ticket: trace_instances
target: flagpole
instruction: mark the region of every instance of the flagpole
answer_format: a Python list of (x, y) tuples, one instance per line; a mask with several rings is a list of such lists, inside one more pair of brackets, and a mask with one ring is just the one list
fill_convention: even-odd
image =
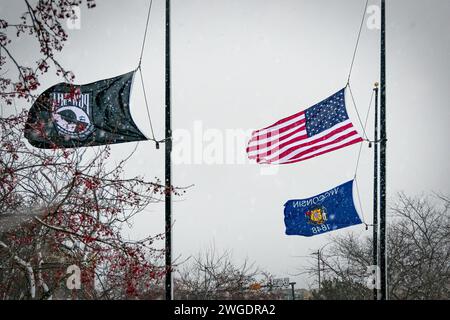
[(166, 28), (165, 57), (165, 137), (165, 267), (166, 271), (165, 282), (165, 294), (166, 300), (173, 300), (172, 274), (172, 217), (171, 180), (171, 160), (172, 140), (171, 117), (171, 84), (170, 35), (170, 0), (166, 0)]
[(387, 279), (386, 272), (387, 274), (386, 251), (386, 150), (387, 146), (386, 121), (386, 12), (385, 14), (386, 8), (385, 0), (381, 0), (381, 36), (380, 83), (380, 133), (381, 137), (380, 150), (380, 275), (381, 285), (380, 300), (387, 300)]
[[(374, 189), (373, 212), (373, 260), (372, 264), (375, 266), (378, 266), (378, 195), (379, 182), (378, 178), (379, 166), (378, 157), (379, 153), (378, 146), (378, 134), (379, 124), (378, 117), (379, 119), (378, 110), (379, 106), (378, 102), (379, 96), (379, 85), (377, 82), (374, 89), (375, 93), (375, 113), (374, 136), (375, 143), (374, 150), (374, 184), (373, 189)], [(378, 289), (375, 284), (373, 291), (373, 299), (378, 301)], [(376, 268), (376, 277), (378, 277), (378, 272)], [(376, 284), (378, 283), (377, 279), (376, 280)]]

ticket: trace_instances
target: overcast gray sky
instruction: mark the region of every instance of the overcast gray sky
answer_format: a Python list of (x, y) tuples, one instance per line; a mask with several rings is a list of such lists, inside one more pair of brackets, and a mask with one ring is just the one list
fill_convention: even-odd
[[(247, 257), (261, 267), (280, 277), (288, 276), (307, 264), (305, 258), (294, 257), (307, 255), (327, 243), (328, 235), (309, 238), (284, 236), (283, 204), (290, 199), (311, 197), (353, 178), (359, 144), (305, 162), (279, 167), (277, 172), (263, 171), (255, 164), (230, 164), (231, 159), (245, 158), (245, 144), (226, 149), (227, 143), (232, 143), (225, 133), (261, 128), (310, 106), (345, 86), (365, 0), (172, 0), (173, 126), (176, 134), (182, 134), (184, 138), (174, 142), (178, 151), (191, 147), (191, 163), (175, 163), (173, 171), (173, 184), (180, 186), (195, 184), (186, 195), (174, 204), (174, 254), (185, 258), (205, 249), (213, 243), (220, 250), (231, 249), (238, 263)], [(388, 200), (393, 201), (400, 190), (413, 195), (434, 191), (450, 194), (449, 127), (450, 77), (449, 73), (450, 27), (448, 20), (450, 1), (388, 0), (387, 86), (388, 150)], [(69, 41), (59, 58), (63, 65), (75, 72), (77, 83), (86, 83), (128, 72), (137, 67), (149, 0), (98, 0), (95, 10), (82, 9), (80, 30), (69, 30)], [(146, 49), (142, 65), (157, 139), (164, 137), (164, 0), (154, 0)], [(362, 118), (366, 114), (373, 84), (379, 76), (379, 31), (364, 26), (352, 78), (352, 87)], [(148, 178), (163, 177), (164, 149), (156, 150), (152, 142), (141, 142), (127, 169), (128, 175), (145, 174)], [(358, 178), (361, 191), (364, 217), (371, 224), (372, 186), (372, 150), (364, 145)], [(162, 204), (153, 206), (137, 219), (134, 228), (128, 231), (131, 237), (164, 231), (164, 208)], [(140, 84), (135, 80), (132, 102), (132, 112), (139, 127), (149, 136), (150, 132)], [(12, 19), (24, 11), (24, 2), (0, 0), (0, 16)], [(208, 164), (204, 156), (195, 164), (195, 157), (219, 145), (223, 141), (224, 164)], [(14, 53), (24, 61), (33, 61), (35, 47), (25, 39), (18, 44)], [(118, 160), (133, 149), (135, 143), (113, 146), (113, 157)], [(371, 235), (362, 225), (333, 233)], [(49, 74), (42, 83), (41, 91), (61, 80)], [(361, 132), (355, 109), (348, 103), (349, 114), (357, 129)], [(292, 277), (303, 287), (311, 280), (301, 277)], [(373, 130), (371, 114), (368, 131), (371, 138)], [(377, 5), (380, 1), (370, 1), (369, 5)]]

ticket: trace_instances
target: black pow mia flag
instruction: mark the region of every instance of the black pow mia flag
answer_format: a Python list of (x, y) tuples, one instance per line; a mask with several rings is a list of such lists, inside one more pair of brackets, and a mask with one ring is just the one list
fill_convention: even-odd
[(60, 147), (69, 148), (84, 147), (147, 140), (143, 133), (138, 129), (131, 116), (129, 107), (130, 99), (130, 93), (135, 71), (116, 77), (102, 80), (84, 85), (76, 85), (65, 83), (60, 83), (51, 87), (39, 96), (30, 109), (25, 129), (25, 136), (32, 145), (39, 148), (55, 148)]

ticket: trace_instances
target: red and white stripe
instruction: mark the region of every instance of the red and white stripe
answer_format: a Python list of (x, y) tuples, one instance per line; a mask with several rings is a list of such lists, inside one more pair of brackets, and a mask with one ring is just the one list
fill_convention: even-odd
[(285, 164), (299, 162), (364, 141), (353, 127), (350, 119), (337, 124), (331, 128), (309, 138), (306, 131), (306, 125), (305, 112), (303, 111), (283, 119), (268, 127), (260, 130), (254, 131), (248, 145), (247, 150), (249, 159), (255, 160), (259, 163), (278, 164)]

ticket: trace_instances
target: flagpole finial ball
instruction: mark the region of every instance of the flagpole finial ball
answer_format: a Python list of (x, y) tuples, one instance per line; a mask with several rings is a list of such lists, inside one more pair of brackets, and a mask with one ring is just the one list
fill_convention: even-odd
[(377, 82), (376, 81), (374, 85), (377, 89), (379, 87), (379, 83)]

